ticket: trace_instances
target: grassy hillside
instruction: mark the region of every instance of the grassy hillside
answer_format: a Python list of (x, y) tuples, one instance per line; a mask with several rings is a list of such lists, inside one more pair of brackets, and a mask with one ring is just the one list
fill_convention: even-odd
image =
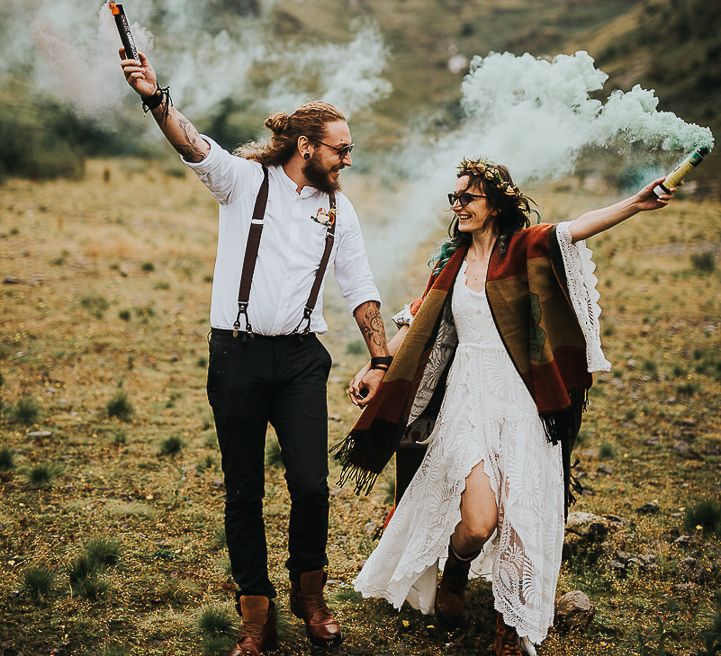
[[(197, 181), (129, 161), (89, 162), (84, 181), (35, 183), (12, 179), (0, 188), (0, 259), (4, 280), (0, 288), (0, 562), (0, 653), (4, 656), (162, 656), (191, 653), (222, 656), (236, 626), (222, 527), (223, 488), (217, 446), (205, 394), (207, 318), (216, 233), (216, 205)], [(721, 296), (711, 293), (721, 283), (721, 206), (681, 200), (663, 213), (640, 217), (593, 241), (600, 280), (604, 345), (614, 370), (597, 378), (578, 449), (579, 473), (587, 490), (573, 510), (597, 513), (596, 529), (581, 535), (569, 532), (559, 591), (584, 590), (597, 609), (589, 632), (553, 633), (540, 650), (540, 656), (697, 656), (704, 653), (701, 634), (712, 632), (721, 589), (721, 354), (719, 350)], [(390, 479), (386, 474), (369, 497), (356, 498), (349, 489), (332, 489), (329, 596), (348, 636), (338, 655), (455, 656), (484, 653), (494, 631), (489, 586), (477, 581), (470, 586), (468, 627), (447, 635), (430, 619), (407, 609), (398, 614), (381, 601), (361, 601), (349, 586), (374, 544), (371, 537), (388, 510)], [(283, 569), (287, 541), (288, 499), (273, 435), (268, 436), (266, 518), (283, 635), (282, 656), (310, 652), (301, 627), (287, 609), (288, 584)], [(363, 361), (359, 335), (345, 309), (331, 295), (327, 307), (331, 332), (323, 339), (336, 360), (329, 381), (331, 439), (338, 440), (357, 415), (343, 394), (346, 382)], [(533, 192), (545, 216), (567, 217), (610, 200), (569, 184)], [(382, 290), (390, 305), (416, 294), (426, 279), (427, 243), (391, 289)], [(359, 181), (349, 177), (347, 191), (366, 205), (363, 216), (373, 216)]]

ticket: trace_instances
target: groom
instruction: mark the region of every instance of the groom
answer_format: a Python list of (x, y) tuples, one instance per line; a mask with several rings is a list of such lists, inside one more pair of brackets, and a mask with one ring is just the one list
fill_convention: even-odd
[(140, 52), (138, 60), (126, 59), (121, 49), (122, 68), (129, 85), (140, 95), (145, 111), (150, 111), (167, 139), (220, 203), (218, 248), (212, 287), (210, 351), (207, 390), (214, 417), (221, 452), (226, 492), (225, 517), (226, 536), (243, 630), (230, 656), (255, 655), (276, 647), (274, 603), (276, 592), (267, 572), (267, 550), (262, 512), (265, 434), (269, 421), (277, 431), (291, 499), (288, 567), (291, 581), (290, 610), (305, 621), (307, 635), (315, 645), (332, 646), (342, 642), (341, 628), (323, 600), (328, 526), (327, 381), (332, 359), (315, 335), (328, 329), (322, 314), (322, 290), (326, 268), (332, 265), (340, 289), (365, 339), (373, 365), (361, 382), (368, 399), (372, 398), (390, 362), (380, 310), (380, 297), (369, 269), (358, 218), (349, 200), (339, 190), (340, 171), (351, 166), (351, 135), (343, 114), (327, 103), (311, 102), (289, 114), (275, 114), (265, 121), (273, 136), (266, 146), (252, 144), (233, 155), (203, 135), (172, 105), (168, 88), (160, 88), (148, 59)]

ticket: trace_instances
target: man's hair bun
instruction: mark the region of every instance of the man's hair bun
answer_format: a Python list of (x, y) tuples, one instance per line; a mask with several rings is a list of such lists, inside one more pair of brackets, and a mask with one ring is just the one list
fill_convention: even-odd
[(268, 117), (263, 124), (275, 134), (280, 134), (286, 131), (289, 125), (289, 117), (286, 113), (280, 112)]

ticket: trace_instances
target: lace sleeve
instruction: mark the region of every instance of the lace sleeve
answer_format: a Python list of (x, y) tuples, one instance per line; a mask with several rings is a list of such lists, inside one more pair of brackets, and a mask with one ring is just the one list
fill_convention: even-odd
[(600, 371), (610, 371), (611, 363), (606, 359), (601, 346), (599, 318), (602, 310), (598, 303), (600, 295), (596, 287), (598, 280), (594, 273), (596, 266), (592, 259), (593, 252), (586, 246), (585, 240), (579, 240), (574, 244), (569, 230), (570, 222), (564, 222), (557, 224), (556, 233), (566, 274), (568, 291), (575, 312), (586, 342), (587, 365), (589, 373)]
[(398, 329), (405, 325), (411, 326), (414, 317), (411, 311), (410, 304), (406, 304), (402, 310), (391, 317)]

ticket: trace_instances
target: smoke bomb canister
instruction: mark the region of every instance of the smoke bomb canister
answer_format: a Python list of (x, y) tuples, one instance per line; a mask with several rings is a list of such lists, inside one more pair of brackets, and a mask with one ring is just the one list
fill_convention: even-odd
[(656, 195), (660, 196), (671, 193), (671, 190), (679, 184), (683, 178), (702, 162), (704, 158), (710, 151), (709, 147), (704, 146), (698, 148), (687, 157), (670, 173), (666, 177), (662, 183), (656, 186), (653, 190)]
[(130, 28), (122, 4), (113, 2), (109, 2), (109, 7), (114, 17), (115, 21), (125, 52), (126, 58), (130, 58), (138, 60), (138, 54)]

